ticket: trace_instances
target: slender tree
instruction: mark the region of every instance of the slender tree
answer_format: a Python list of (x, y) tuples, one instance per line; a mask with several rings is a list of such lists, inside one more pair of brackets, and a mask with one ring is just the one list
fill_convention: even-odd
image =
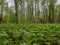
[(54, 23), (54, 9), (56, 0), (49, 0), (50, 4), (49, 5), (49, 21), (50, 23)]
[(15, 6), (15, 13), (16, 19), (16, 23), (18, 23), (18, 0), (14, 0)]
[(2, 19), (3, 15), (3, 11), (4, 5), (4, 0), (0, 0), (0, 8), (1, 6), (0, 10), (1, 8), (0, 15), (0, 23), (2, 23), (3, 17)]

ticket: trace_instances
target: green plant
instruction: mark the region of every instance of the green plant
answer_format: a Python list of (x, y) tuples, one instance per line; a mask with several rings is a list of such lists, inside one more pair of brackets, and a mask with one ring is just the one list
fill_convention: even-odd
[(50, 42), (57, 43), (59, 44), (60, 36), (60, 24), (0, 24), (0, 44), (3, 45), (50, 45), (52, 43)]

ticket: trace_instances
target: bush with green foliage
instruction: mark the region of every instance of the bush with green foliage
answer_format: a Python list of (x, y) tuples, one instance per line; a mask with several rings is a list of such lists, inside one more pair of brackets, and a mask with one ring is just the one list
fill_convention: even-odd
[(57, 44), (56, 43), (59, 45), (60, 35), (60, 24), (0, 24), (0, 45), (52, 45), (53, 43)]

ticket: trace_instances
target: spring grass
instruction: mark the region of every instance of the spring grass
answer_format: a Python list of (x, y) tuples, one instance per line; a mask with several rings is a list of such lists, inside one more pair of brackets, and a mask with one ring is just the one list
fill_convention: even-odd
[(58, 44), (59, 45), (60, 41), (60, 24), (0, 24), (0, 45), (47, 45)]

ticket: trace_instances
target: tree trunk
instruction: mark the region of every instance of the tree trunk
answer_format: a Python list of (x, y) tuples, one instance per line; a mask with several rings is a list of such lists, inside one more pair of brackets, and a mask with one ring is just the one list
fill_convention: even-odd
[(18, 23), (18, 7), (17, 0), (14, 0), (15, 6), (15, 13), (16, 19), (16, 23)]
[(3, 14), (3, 12), (4, 0), (2, 0), (1, 4), (1, 8), (0, 19), (0, 23), (3, 23), (3, 18), (2, 20)]

